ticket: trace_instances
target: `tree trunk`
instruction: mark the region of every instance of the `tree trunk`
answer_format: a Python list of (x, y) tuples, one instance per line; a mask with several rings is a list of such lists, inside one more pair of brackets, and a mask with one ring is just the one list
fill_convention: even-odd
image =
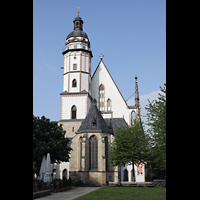
[(133, 175), (133, 182), (135, 182), (135, 174), (134, 165), (134, 161), (132, 159), (132, 167), (133, 171), (132, 169), (133, 173), (132, 171)]

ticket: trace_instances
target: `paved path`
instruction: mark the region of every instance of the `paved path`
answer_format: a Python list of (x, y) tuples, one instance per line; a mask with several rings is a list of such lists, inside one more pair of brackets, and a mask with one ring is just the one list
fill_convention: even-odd
[(55, 193), (52, 192), (51, 195), (49, 195), (45, 197), (37, 198), (39, 200), (72, 200), (76, 198), (91, 192), (95, 190), (101, 188), (99, 187), (72, 187), (72, 188), (66, 191)]

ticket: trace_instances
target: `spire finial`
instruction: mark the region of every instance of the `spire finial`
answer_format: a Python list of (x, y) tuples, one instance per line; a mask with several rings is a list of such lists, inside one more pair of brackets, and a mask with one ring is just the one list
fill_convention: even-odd
[(101, 55), (98, 57), (101, 57), (101, 61), (102, 60), (104, 56), (101, 52)]
[(75, 6), (78, 8), (78, 17), (79, 15), (79, 7)]

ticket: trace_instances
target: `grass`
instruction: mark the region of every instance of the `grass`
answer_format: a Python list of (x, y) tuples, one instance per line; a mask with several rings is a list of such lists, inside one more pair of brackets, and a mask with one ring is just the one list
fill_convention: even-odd
[(77, 198), (75, 199), (78, 200), (89, 200), (87, 199), (96, 200), (104, 200), (102, 199), (109, 200), (154, 200), (165, 200), (166, 198), (166, 188), (162, 188), (146, 187), (107, 187), (105, 186), (92, 192)]

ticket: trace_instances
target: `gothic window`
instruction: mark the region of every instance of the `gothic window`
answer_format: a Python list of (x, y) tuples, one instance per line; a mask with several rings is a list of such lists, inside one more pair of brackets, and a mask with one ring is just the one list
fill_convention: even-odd
[(98, 141), (96, 136), (94, 135), (90, 137), (89, 148), (89, 169), (92, 170), (97, 170), (98, 168)]
[(111, 100), (109, 98), (107, 101), (107, 111), (111, 111)]
[(73, 79), (72, 83), (72, 87), (77, 87), (77, 83), (76, 79)]
[(71, 112), (71, 117), (72, 119), (76, 119), (76, 110), (77, 112), (75, 104), (73, 107), (72, 105)]
[(108, 137), (105, 137), (105, 160), (106, 164), (105, 162), (106, 170), (107, 172), (108, 170)]
[(82, 170), (82, 142), (83, 138), (81, 136), (80, 138), (80, 170)]
[(104, 111), (105, 107), (105, 89), (103, 84), (102, 83), (99, 87), (99, 107), (100, 111)]
[(77, 64), (73, 64), (73, 70), (76, 70), (77, 68)]

